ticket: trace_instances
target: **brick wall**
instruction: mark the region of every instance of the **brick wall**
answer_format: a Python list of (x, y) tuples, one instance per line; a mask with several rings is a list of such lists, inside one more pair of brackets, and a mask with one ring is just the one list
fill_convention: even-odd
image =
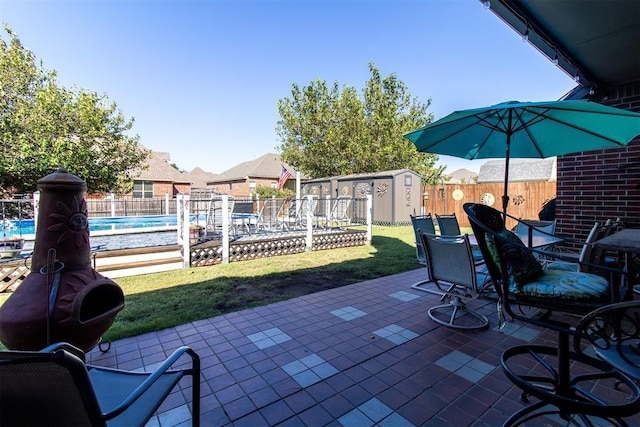
[[(557, 206), (558, 232), (584, 240), (595, 221), (605, 222), (607, 218), (621, 218), (627, 226), (640, 227), (640, 137), (633, 141), (626, 147), (617, 149), (601, 150), (559, 157), (557, 165)], [(593, 101), (623, 109), (640, 112), (640, 80), (613, 88), (607, 93), (595, 97)]]
[(174, 194), (173, 189), (173, 183), (171, 182), (153, 182), (153, 196), (156, 197), (163, 197), (167, 192), (172, 198)]

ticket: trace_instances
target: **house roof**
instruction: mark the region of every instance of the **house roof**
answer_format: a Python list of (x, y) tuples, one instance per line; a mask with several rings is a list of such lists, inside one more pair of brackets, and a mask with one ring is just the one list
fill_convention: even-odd
[(194, 169), (186, 173), (191, 182), (193, 187), (198, 188), (205, 188), (207, 183), (217, 177), (217, 175), (213, 173), (205, 171), (199, 167), (194, 168)]
[(256, 159), (241, 163), (216, 176), (211, 180), (207, 181), (208, 186), (232, 181), (243, 181), (249, 178), (277, 179), (280, 176), (282, 165), (292, 174), (292, 178), (295, 178), (295, 169), (291, 166), (281, 161), (280, 157), (276, 154), (272, 153), (268, 153)]
[[(556, 157), (542, 159), (518, 159), (514, 158), (510, 159), (509, 176), (509, 182), (540, 181), (556, 181), (557, 167)], [(505, 160), (502, 158), (497, 160), (490, 160), (484, 163), (480, 168), (478, 179), (478, 183), (500, 182), (504, 182)]]
[(465, 183), (469, 184), (476, 183), (476, 179), (479, 175), (479, 173), (463, 168), (454, 171), (450, 174), (446, 174), (450, 179), (446, 182), (453, 184), (458, 184)]
[(154, 181), (190, 183), (189, 177), (169, 164), (170, 156), (168, 152), (163, 152), (151, 151), (151, 155), (147, 161), (148, 168), (140, 172), (136, 179)]
[[(528, 41), (551, 61), (557, 56), (557, 66), (570, 76), (579, 75), (578, 87), (569, 96), (575, 98), (586, 98), (592, 88), (595, 93), (606, 90), (607, 86), (612, 86), (640, 80), (640, 61), (637, 56), (640, 51), (640, 7), (637, 0), (596, 1), (580, 2), (569, 0), (489, 0), (490, 10), (522, 36), (528, 31)], [(484, 4), (487, 0), (479, 0)]]

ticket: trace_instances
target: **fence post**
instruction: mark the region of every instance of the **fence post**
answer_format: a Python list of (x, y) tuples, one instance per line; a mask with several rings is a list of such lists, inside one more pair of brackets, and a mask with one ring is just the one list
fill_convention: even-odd
[(225, 194), (226, 195), (222, 195), (222, 213), (221, 211), (222, 219), (222, 264), (229, 264), (229, 248), (230, 244), (229, 233), (230, 228), (229, 226), (230, 222), (229, 201), (229, 196)]
[[(306, 224), (307, 228), (306, 233), (306, 252), (310, 253), (312, 251), (313, 241), (313, 231), (312, 233), (313, 226), (312, 222), (313, 218), (313, 214), (312, 209), (308, 208), (306, 213), (307, 215)], [(312, 195), (307, 195), (307, 205), (308, 207), (312, 206), (312, 202), (313, 198)]]
[(367, 194), (367, 206), (366, 210), (367, 214), (367, 224), (366, 243), (367, 245), (371, 245), (372, 241), (372, 227), (373, 209), (372, 196), (371, 194)]
[(34, 235), (35, 235), (37, 228), (38, 218), (39, 212), (40, 192), (36, 190), (33, 194), (33, 205), (34, 225)]
[(165, 215), (169, 215), (169, 194), (167, 191), (165, 194)]
[(190, 196), (187, 194), (178, 194), (176, 199), (177, 205), (176, 211), (177, 219), (177, 240), (179, 245), (182, 246), (183, 263), (183, 267), (186, 268), (190, 267), (190, 253), (189, 218), (189, 200)]
[(110, 199), (110, 205), (111, 217), (115, 217), (116, 216), (115, 203), (115, 197), (114, 193), (109, 193), (111, 194), (107, 197)]

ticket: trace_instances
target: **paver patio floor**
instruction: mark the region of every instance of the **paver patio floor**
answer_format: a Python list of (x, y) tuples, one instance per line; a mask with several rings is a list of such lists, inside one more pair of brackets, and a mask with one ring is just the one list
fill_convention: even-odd
[[(113, 342), (109, 351), (102, 353), (96, 348), (87, 356), (91, 364), (128, 369), (152, 369), (180, 345), (189, 345), (200, 355), (202, 364), (201, 425), (206, 426), (262, 426), (271, 425), (294, 426), (413, 426), (497, 426), (521, 406), (520, 391), (503, 375), (499, 356), (506, 348), (531, 341), (549, 344), (554, 342), (555, 334), (525, 324), (511, 323), (499, 331), (495, 303), (488, 300), (476, 300), (468, 304), (490, 318), (490, 328), (479, 331), (460, 331), (437, 325), (427, 315), (427, 309), (440, 303), (438, 296), (411, 288), (411, 284), (425, 277), (424, 268), (308, 295), (261, 307), (250, 309)], [(190, 426), (190, 380), (186, 377), (162, 405), (149, 426)], [(548, 418), (534, 425), (564, 425), (560, 421)], [(640, 418), (634, 418), (629, 425), (640, 425)]]

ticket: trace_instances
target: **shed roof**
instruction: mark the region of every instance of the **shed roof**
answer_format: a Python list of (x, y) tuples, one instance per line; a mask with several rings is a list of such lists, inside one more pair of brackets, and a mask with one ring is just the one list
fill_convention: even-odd
[[(520, 159), (514, 158), (510, 159), (509, 174), (509, 182), (538, 181), (555, 181), (557, 173), (556, 157), (541, 159)], [(498, 182), (503, 182), (505, 173), (505, 159), (499, 159), (497, 160), (490, 160), (481, 165), (478, 177), (478, 183)]]
[(303, 181), (306, 183), (319, 182), (323, 182), (331, 180), (345, 180), (364, 179), (373, 178), (392, 177), (404, 174), (409, 173), (419, 176), (419, 174), (412, 170), (408, 169), (395, 169), (397, 170), (377, 171), (379, 172), (364, 173), (336, 176), (319, 178), (311, 179)]

